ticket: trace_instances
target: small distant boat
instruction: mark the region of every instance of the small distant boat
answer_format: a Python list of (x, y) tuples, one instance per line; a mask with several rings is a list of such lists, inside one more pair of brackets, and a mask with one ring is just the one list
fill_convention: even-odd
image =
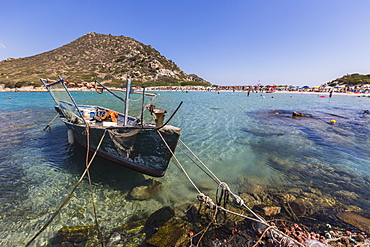
[[(60, 77), (59, 80), (53, 82), (47, 79), (40, 79), (49, 92), (56, 104), (55, 109), (68, 129), (68, 141), (72, 143), (76, 141), (86, 148), (89, 147), (90, 151), (95, 152), (100, 156), (127, 167), (138, 172), (152, 176), (159, 177), (164, 175), (177, 145), (180, 135), (180, 128), (175, 127), (167, 124), (171, 118), (164, 124), (164, 116), (165, 112), (150, 104), (157, 95), (142, 92), (143, 96), (153, 96), (146, 106), (143, 101), (141, 114), (137, 117), (132, 117), (128, 115), (128, 107), (130, 92), (130, 80), (127, 81), (126, 98), (124, 99), (96, 80), (95, 88), (98, 93), (102, 93), (104, 89), (112, 95), (125, 102), (125, 113), (120, 113), (101, 106), (85, 105), (77, 105), (66, 84), (71, 84)], [(143, 120), (143, 113), (147, 108), (155, 119), (155, 123), (149, 122)], [(182, 103), (172, 115), (173, 116)]]

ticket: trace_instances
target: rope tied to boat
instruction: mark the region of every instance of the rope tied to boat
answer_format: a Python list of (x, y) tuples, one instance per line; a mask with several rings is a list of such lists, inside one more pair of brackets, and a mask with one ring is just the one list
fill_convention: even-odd
[[(221, 190), (221, 196), (218, 204), (214, 203), (212, 199), (208, 196), (201, 192), (179, 161), (178, 159), (163, 137), (161, 133), (157, 129), (157, 132), (165, 144), (172, 155), (177, 165), (184, 173), (187, 178), (193, 186), (198, 192), (197, 198), (200, 202), (205, 204), (209, 209), (214, 210), (215, 214), (220, 211), (238, 216), (261, 224), (267, 226), (262, 236), (263, 236), (269, 231), (274, 241), (278, 242), (281, 241), (287, 242), (286, 246), (300, 246), (304, 247), (304, 245), (279, 230), (274, 226), (272, 226), (263, 218), (257, 214), (247, 206), (242, 198), (236, 194), (232, 192), (230, 188), (226, 182), (222, 182), (183, 142), (179, 139), (180, 143), (182, 143), (195, 159), (190, 158), (190, 155), (186, 154), (180, 147), (180, 149), (186, 155), (204, 172), (212, 179), (218, 184), (216, 195), (218, 194), (218, 190), (222, 189)], [(234, 198), (232, 202), (248, 210), (255, 218), (250, 217), (227, 209), (221, 206), (220, 203), (223, 196), (224, 200), (225, 206), (228, 199), (229, 194)], [(203, 236), (209, 227), (209, 225), (203, 232), (202, 236)], [(202, 237), (198, 240), (198, 246)], [(260, 243), (258, 242), (253, 246), (256, 246)], [(195, 162), (198, 161), (199, 163)], [(279, 238), (280, 240), (276, 239)]]
[(93, 155), (87, 165), (83, 173), (80, 177), (78, 181), (70, 193), (67, 197), (59, 207), (53, 214), (51, 217), (44, 225), (35, 235), (25, 246), (26, 247), (27, 247), (44, 231), (50, 224), (60, 212), (63, 207), (69, 202), (80, 183), (84, 180), (83, 179), (88, 172), (91, 165), (96, 156), (97, 153), (100, 148), (101, 145), (106, 134), (106, 130), (105, 130), (101, 138)]
[[(104, 246), (103, 241), (103, 237), (101, 232), (100, 229), (99, 223), (97, 217), (97, 213), (94, 196), (94, 192), (91, 179), (90, 172), (88, 168), (87, 173), (88, 179), (91, 196), (91, 200), (93, 208), (94, 218), (95, 223), (97, 231), (98, 231), (98, 236), (102, 247)], [(86, 132), (86, 139), (87, 145), (85, 162), (87, 168), (89, 164), (90, 140), (90, 128), (89, 124), (86, 124), (85, 128)], [(103, 136), (101, 140), (101, 142), (104, 138), (106, 131), (105, 131)]]
[(56, 115), (47, 126), (43, 129), (44, 131), (48, 128), (49, 128), (52, 123), (60, 116), (58, 112)]
[(197, 199), (201, 202), (206, 204), (206, 206), (207, 206), (211, 209), (216, 209), (217, 205), (213, 202), (211, 198), (202, 193), (200, 193), (199, 195), (198, 193)]
[(240, 196), (233, 194), (232, 194), (234, 198), (234, 202), (240, 206), (243, 206), (244, 205), (244, 201)]

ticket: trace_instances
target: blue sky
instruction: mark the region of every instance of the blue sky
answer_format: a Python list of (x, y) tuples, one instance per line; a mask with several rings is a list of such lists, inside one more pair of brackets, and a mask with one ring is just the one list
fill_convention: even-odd
[(89, 32), (128, 36), (156, 49), (163, 55), (174, 62), (188, 74), (194, 73), (213, 84), (222, 85), (254, 85), (259, 82), (264, 85), (271, 84), (306, 85), (319, 85), (349, 73), (370, 74), (370, 1), (364, 0), (234, 0), (225, 1), (217, 0), (188, 0), (154, 1), (144, 0), (118, 1), (108, 0), (102, 1), (92, 0), (88, 1), (72, 0), (57, 1), (51, 0), (0, 0), (0, 61), (10, 57), (15, 58), (31, 56), (57, 48), (72, 41)]

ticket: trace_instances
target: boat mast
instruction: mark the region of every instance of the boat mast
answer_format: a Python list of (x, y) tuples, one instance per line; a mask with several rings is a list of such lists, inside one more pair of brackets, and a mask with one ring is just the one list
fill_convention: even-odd
[(125, 107), (124, 124), (125, 127), (127, 124), (128, 116), (129, 100), (130, 90), (131, 82), (129, 77), (127, 80), (126, 88), (126, 92)]

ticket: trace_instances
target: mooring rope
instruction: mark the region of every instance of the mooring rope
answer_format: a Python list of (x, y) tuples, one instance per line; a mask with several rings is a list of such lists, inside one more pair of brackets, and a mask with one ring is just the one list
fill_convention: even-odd
[(42, 233), (55, 218), (59, 213), (61, 209), (65, 206), (72, 197), (77, 188), (82, 181), (84, 177), (88, 171), (98, 151), (105, 136), (106, 132), (106, 129), (90, 161), (86, 167), (85, 170), (78, 181), (75, 186), (70, 193), (63, 203), (60, 206), (53, 214), (52, 216), (46, 223), (36, 234), (36, 235), (24, 246), (27, 247)]
[(168, 149), (171, 153), (173, 157), (176, 161), (179, 167), (184, 173), (187, 178), (193, 186), (197, 191), (200, 195), (201, 191), (199, 189), (192, 180), (181, 164), (179, 160), (177, 158), (172, 150), (169, 146), (168, 144), (163, 137), (159, 130), (156, 130), (158, 134), (161, 138), (165, 144)]
[[(289, 240), (291, 244), (295, 244), (299, 246), (305, 246), (296, 240), (290, 237), (279, 230), (275, 227), (268, 224), (267, 221), (258, 215), (245, 204), (242, 198), (231, 191), (227, 183), (223, 182), (213, 173), (211, 171), (181, 140), (179, 140), (186, 148), (200, 163), (204, 167), (202, 168), (191, 158), (190, 158), (201, 170), (205, 170), (209, 172), (204, 172), (212, 179), (218, 182), (218, 186), (217, 190), (220, 188), (234, 198), (234, 202), (240, 206), (244, 207), (257, 218), (254, 218), (241, 214), (234, 212), (214, 203), (211, 198), (200, 192), (199, 188), (197, 187), (183, 167), (174, 153), (165, 140), (161, 133), (157, 129), (157, 132), (165, 144), (168, 149), (171, 153), (176, 162), (178, 167), (183, 171), (187, 178), (194, 187), (199, 193), (197, 197), (198, 200), (206, 205), (207, 207), (216, 212), (221, 210), (225, 212), (253, 221), (263, 224), (267, 227), (263, 233), (262, 236), (266, 234), (269, 231), (271, 231), (271, 236), (274, 238), (273, 234), (275, 234), (282, 238), (281, 241)], [(185, 155), (189, 156), (184, 152)], [(203, 232), (202, 236), (205, 234)], [(255, 246), (259, 243), (257, 242)], [(199, 241), (197, 245), (198, 247)]]
[(59, 113), (51, 120), (51, 122), (43, 129), (45, 132), (46, 129), (50, 127), (50, 126), (56, 119), (56, 118), (60, 116)]
[[(180, 138), (179, 140), (180, 142), (200, 163), (209, 174), (208, 175), (209, 177), (219, 184), (221, 183), (221, 180), (206, 166), (194, 152), (192, 152), (192, 151)], [(198, 165), (197, 165), (198, 167), (200, 166)], [(203, 170), (202, 167), (201, 169)]]
[[(223, 182), (208, 168), (192, 150), (180, 139), (179, 138), (180, 143), (189, 151), (202, 166), (202, 167), (192, 159), (189, 155), (184, 152), (183, 153), (189, 157), (202, 171), (208, 171), (206, 172), (205, 172), (208, 176), (218, 184), (218, 188), (217, 191), (221, 186), (221, 188), (232, 196), (237, 204), (244, 207), (249, 211), (257, 218), (262, 222), (266, 222), (264, 219), (259, 216), (246, 205), (245, 204), (243, 200), (239, 196), (232, 192), (227, 183)], [(180, 150), (182, 150), (181, 147)]]
[[(97, 213), (96, 208), (94, 197), (94, 193), (92, 185), (90, 173), (89, 169), (88, 168), (87, 175), (90, 189), (92, 205), (93, 207), (94, 218), (96, 226), (98, 232), (98, 236), (102, 247), (104, 247), (102, 233), (101, 233), (97, 217)], [(86, 124), (85, 128), (86, 132), (87, 149), (86, 154), (86, 167), (88, 166), (89, 162), (90, 143), (90, 128), (89, 124)]]

